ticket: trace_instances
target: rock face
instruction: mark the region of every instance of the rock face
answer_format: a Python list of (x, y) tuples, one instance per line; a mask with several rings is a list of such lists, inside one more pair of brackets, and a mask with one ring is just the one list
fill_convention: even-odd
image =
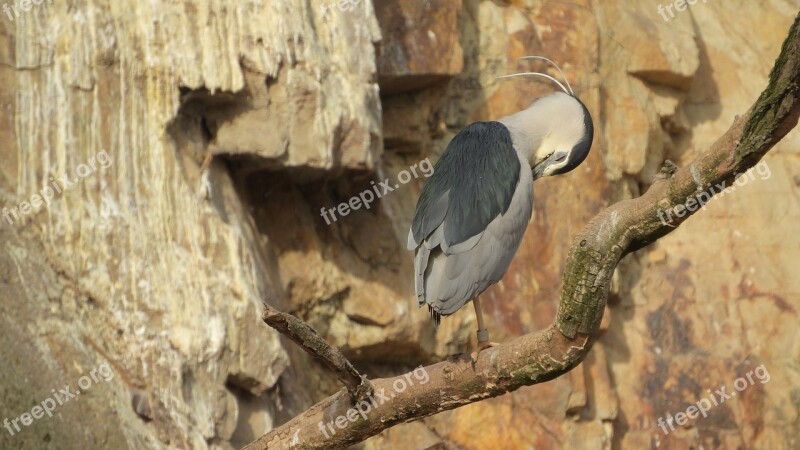
[[(465, 124), (518, 112), (554, 86), (526, 79), (496, 80), (498, 75), (548, 67), (516, 58), (534, 54), (554, 57), (595, 119), (595, 143), (587, 162), (568, 175), (537, 182), (534, 217), (507, 276), (483, 296), (494, 341), (544, 328), (554, 319), (564, 258), (574, 235), (605, 205), (643, 193), (666, 158), (684, 166), (707, 147), (757, 98), (800, 3), (788, 0), (698, 2), (687, 8), (641, 1), (577, 2), (437, 0), (262, 1), (84, 1), (27, 5), (0, 17), (0, 201), (8, 213), (0, 218), (0, 390), (1, 448), (49, 449), (118, 448), (238, 448), (341, 387), (332, 375), (259, 321), (262, 300), (305, 319), (372, 377), (391, 375), (473, 348), (475, 320), (470, 307), (446, 319), (437, 330), (413, 302), (412, 261), (404, 243), (420, 187), (447, 143)], [(755, 168), (673, 233), (623, 260), (618, 270), (601, 337), (584, 364), (557, 380), (388, 430), (357, 448), (589, 448), (795, 448), (799, 445), (800, 347), (797, 328), (800, 282), (796, 276), (800, 133), (794, 131)], [(75, 396), (45, 414), (35, 409), (67, 387)], [(701, 415), (688, 407), (704, 405), (716, 401)]]

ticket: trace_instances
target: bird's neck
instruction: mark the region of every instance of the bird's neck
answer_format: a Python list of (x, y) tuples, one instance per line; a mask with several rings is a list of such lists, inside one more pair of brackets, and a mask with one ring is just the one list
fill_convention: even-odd
[(524, 110), (497, 120), (506, 126), (511, 133), (513, 144), (520, 157), (531, 164), (533, 163), (534, 155), (548, 134), (550, 130), (555, 124), (557, 117), (548, 117), (547, 111), (542, 111), (535, 104)]

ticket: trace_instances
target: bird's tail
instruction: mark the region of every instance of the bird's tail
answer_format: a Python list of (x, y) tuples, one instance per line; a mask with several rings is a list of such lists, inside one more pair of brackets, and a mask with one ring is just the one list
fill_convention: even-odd
[(442, 315), (434, 310), (434, 308), (430, 305), (428, 305), (428, 308), (431, 315), (431, 318), (437, 328), (440, 324)]

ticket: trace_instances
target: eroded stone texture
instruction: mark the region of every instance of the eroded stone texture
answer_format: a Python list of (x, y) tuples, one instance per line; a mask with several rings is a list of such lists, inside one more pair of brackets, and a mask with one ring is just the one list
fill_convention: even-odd
[[(341, 9), (336, 2), (281, 0), (150, 2), (86, 1), (39, 6), (13, 22), (0, 17), (0, 168), (0, 206), (16, 207), (54, 177), (69, 174), (105, 149), (113, 164), (96, 170), (21, 224), (0, 223), (0, 354), (0, 417), (14, 417), (105, 361), (116, 376), (12, 437), (0, 427), (0, 448), (193, 448), (238, 448), (342, 387), (332, 375), (259, 321), (261, 300), (302, 317), (372, 377), (393, 375), (473, 347), (475, 320), (470, 306), (445, 319), (438, 330), (414, 303), (411, 258), (404, 241), (424, 177), (420, 171), (402, 184), (397, 177), (428, 157), (434, 163), (452, 137), (466, 124), (516, 112), (555, 86), (531, 79), (496, 80), (498, 75), (535, 69), (559, 76), (540, 62), (520, 62), (517, 58), (538, 53), (556, 59), (595, 119), (595, 141), (588, 161), (569, 175), (537, 181), (534, 217), (507, 276), (482, 296), (493, 340), (501, 341), (548, 326), (554, 318), (564, 258), (575, 234), (605, 205), (645, 191), (665, 158), (684, 166), (712, 143), (757, 97), (799, 5), (792, 0), (700, 2), (666, 22), (649, 2), (459, 1), (356, 1)], [(365, 448), (640, 448), (795, 448), (797, 441), (800, 348), (796, 326), (800, 287), (793, 271), (797, 249), (799, 134), (794, 131), (766, 157), (760, 173), (710, 204), (677, 231), (620, 263), (599, 340), (582, 366), (555, 380), (389, 430), (361, 445)], [(763, 363), (771, 376), (666, 437), (655, 420), (678, 412)], [(396, 189), (345, 215), (338, 209), (385, 179)]]
[(462, 0), (439, 0), (424, 2), (409, 0), (375, 2), (376, 14), (383, 32), (383, 36), (377, 61), (382, 94), (393, 94), (415, 90), (458, 74), (463, 70), (463, 60), (457, 25), (457, 19), (462, 6)]
[[(259, 321), (262, 300), (286, 306), (271, 238), (261, 233), (251, 219), (244, 197), (225, 160), (248, 156), (250, 168), (368, 169), (380, 154), (377, 84), (370, 81), (375, 72), (374, 43), (379, 36), (371, 5), (365, 1), (347, 20), (292, 1), (196, 2), (114, 1), (42, 4), (13, 21), (0, 19), (4, 68), (2, 94), (2, 174), (0, 178), (3, 206), (15, 206), (64, 173), (75, 179), (78, 167), (105, 149), (111, 165), (98, 168), (19, 225), (3, 224), (5, 283), (27, 287), (2, 290), (2, 300), (15, 327), (3, 327), (4, 340), (18, 343), (13, 353), (25, 354), (23, 343), (38, 350), (25, 368), (42, 381), (32, 384), (1, 368), (4, 390), (1, 415), (12, 417), (29, 409), (62, 381), (73, 381), (102, 360), (112, 363), (117, 377), (88, 394), (96, 401), (78, 399), (64, 406), (61, 418), (37, 420), (21, 437), (2, 434), (0, 448), (16, 448), (24, 440), (48, 449), (56, 441), (59, 448), (208, 448), (233, 448), (270, 428), (293, 408), (276, 406), (282, 401), (301, 405), (303, 393), (281, 392), (276, 385), (291, 361), (276, 333)], [(42, 270), (19, 261), (37, 261), (53, 273), (47, 281), (31, 282)], [(319, 379), (305, 370), (297, 377)]]

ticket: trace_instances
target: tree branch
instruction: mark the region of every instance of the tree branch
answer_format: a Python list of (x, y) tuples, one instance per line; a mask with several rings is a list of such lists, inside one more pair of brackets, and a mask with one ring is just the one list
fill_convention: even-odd
[(522, 336), (502, 345), (481, 352), (474, 366), (467, 355), (456, 356), (425, 368), (430, 380), (397, 393), (393, 386), (401, 377), (373, 380), (376, 392), (395, 393), (389, 402), (373, 406), (365, 419), (359, 418), (341, 428), (334, 426), (323, 433), (323, 425), (345, 415), (352, 406), (343, 390), (334, 394), (245, 447), (249, 450), (273, 448), (321, 449), (345, 447), (374, 435), (398, 423), (411, 421), (558, 377), (577, 365), (583, 360), (595, 339), (606, 303), (611, 276), (619, 261), (624, 255), (646, 246), (672, 231), (691, 215), (692, 211), (684, 210), (686, 215), (667, 225), (659, 219), (658, 212), (682, 205), (712, 184), (727, 182), (754, 165), (795, 126), (800, 115), (800, 40), (797, 15), (770, 76), (769, 84), (748, 113), (734, 121), (732, 127), (703, 154), (685, 168), (664, 172), (641, 197), (616, 203), (597, 215), (576, 238), (567, 258), (556, 323), (543, 331)]
[(334, 372), (345, 385), (350, 395), (350, 398), (355, 404), (373, 394), (373, 388), (370, 382), (355, 369), (338, 348), (333, 347), (320, 337), (311, 326), (291, 315), (276, 310), (265, 303), (262, 318), (264, 322), (290, 339)]

